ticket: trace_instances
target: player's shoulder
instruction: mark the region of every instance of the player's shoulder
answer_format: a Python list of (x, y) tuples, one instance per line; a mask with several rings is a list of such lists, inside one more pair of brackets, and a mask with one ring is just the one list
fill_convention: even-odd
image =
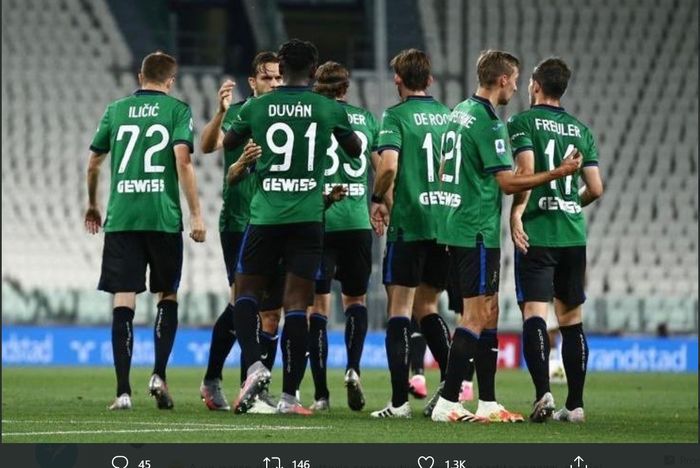
[(374, 122), (376, 121), (376, 119), (371, 111), (363, 107), (343, 101), (341, 103), (348, 113), (349, 112), (356, 113), (364, 115), (369, 121)]
[(573, 115), (568, 112), (564, 111), (568, 118), (571, 120), (585, 132), (592, 134), (591, 130), (589, 126), (586, 122), (584, 122), (577, 117)]
[(531, 109), (527, 109), (512, 115), (507, 119), (508, 126), (512, 126), (521, 125), (528, 122), (530, 119), (534, 118), (535, 114)]
[(224, 120), (237, 116), (240, 112), (243, 107), (250, 99), (251, 98), (245, 99), (230, 104), (228, 108), (224, 117)]
[(188, 109), (190, 109), (190, 105), (186, 102), (180, 99), (170, 95), (166, 95), (165, 97), (171, 102), (172, 102), (175, 107), (180, 107)]
[(433, 99), (433, 102), (436, 108), (438, 108), (442, 113), (446, 113), (447, 114), (451, 113), (451, 108), (442, 102), (436, 99)]

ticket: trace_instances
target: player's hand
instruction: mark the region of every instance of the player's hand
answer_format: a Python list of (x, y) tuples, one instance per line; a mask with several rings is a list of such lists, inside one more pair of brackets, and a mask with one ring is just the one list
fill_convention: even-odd
[(560, 177), (565, 177), (573, 174), (579, 170), (581, 166), (582, 162), (582, 154), (575, 147), (574, 150), (565, 157), (558, 168)]
[(348, 188), (342, 185), (335, 185), (332, 189), (328, 196), (331, 203), (337, 202), (342, 200), (346, 197), (348, 193)]
[(510, 222), (511, 232), (511, 236), (515, 246), (515, 248), (524, 254), (527, 254), (527, 250), (529, 246), (528, 242), (529, 238), (524, 229), (522, 221), (519, 216), (512, 216)]
[(228, 109), (232, 99), (233, 89), (236, 85), (234, 81), (230, 80), (226, 80), (221, 86), (218, 92), (219, 102), (219, 113), (225, 113)]
[(245, 146), (242, 154), (239, 160), (247, 167), (255, 163), (260, 157), (262, 153), (262, 148), (258, 145), (250, 138), (248, 142)]
[(94, 207), (89, 207), (86, 212), (84, 222), (85, 227), (88, 233), (93, 234), (97, 234), (102, 224), (101, 214), (98, 208)]
[(206, 228), (203, 220), (201, 216), (191, 216), (190, 221), (190, 237), (196, 242), (200, 243), (205, 241), (206, 235)]
[(385, 204), (381, 203), (371, 203), (371, 223), (375, 232), (377, 236), (381, 236), (384, 234), (385, 228), (389, 223), (389, 213), (388, 209)]

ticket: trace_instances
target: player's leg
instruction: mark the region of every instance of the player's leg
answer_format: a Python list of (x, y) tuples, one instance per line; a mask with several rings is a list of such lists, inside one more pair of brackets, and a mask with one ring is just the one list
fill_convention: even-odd
[(451, 339), (449, 329), (445, 321), (438, 313), (438, 304), (440, 295), (447, 286), (449, 270), (449, 255), (445, 246), (437, 244), (434, 240), (423, 242), (426, 253), (426, 260), (422, 272), (421, 283), (417, 289), (412, 312), (419, 324), (428, 346), (440, 369), (440, 384), (424, 408), (423, 415), (429, 418), (437, 401), (444, 382), (445, 375)]
[(360, 363), (368, 327), (368, 316), (366, 304), (366, 294), (356, 295), (349, 295), (342, 293), (342, 300), (346, 319), (344, 335), (347, 355), (347, 359), (344, 383), (347, 393), (347, 402), (350, 409), (354, 411), (361, 411), (365, 405), (365, 399), (360, 377), (361, 373)]
[[(327, 324), (331, 303), (331, 293), (319, 294), (319, 289), (316, 285), (316, 293), (314, 297), (313, 305), (308, 310), (309, 332), (309, 362), (314, 383), (314, 402), (309, 408), (315, 411), (327, 410), (330, 409), (329, 402), (329, 392), (327, 382), (327, 359), (328, 349)], [(317, 285), (322, 280), (316, 280)]]
[(111, 334), (114, 365), (117, 383), (116, 398), (109, 408), (114, 410), (131, 408), (131, 389), (129, 377), (133, 347), (133, 322), (135, 311), (135, 298), (136, 294), (145, 290), (145, 276), (147, 264), (145, 248), (139, 233), (129, 232), (111, 232), (105, 234), (101, 272), (98, 289), (114, 294), (113, 301), (112, 328)]
[(121, 409), (131, 409), (131, 389), (129, 376), (133, 349), (133, 321), (135, 313), (135, 293), (116, 293), (113, 300), (112, 341), (113, 360), (117, 381), (116, 399), (108, 409), (114, 410)]
[[(463, 314), (463, 299), (461, 290), (459, 284), (459, 276), (453, 261), (452, 255), (450, 255), (447, 286), (448, 304), (448, 309), (453, 311), (458, 316), (456, 322), (459, 323)], [(475, 371), (474, 361), (469, 361), (467, 365), (466, 377), (462, 384), (461, 391), (459, 397), (459, 402), (473, 400), (473, 379)]]
[[(516, 422), (524, 420), (521, 415), (507, 411), (495, 398), (495, 376), (497, 365), (498, 342), (497, 337), (498, 305), (498, 288), (500, 268), (500, 248), (485, 248), (481, 242), (474, 248), (450, 247), (460, 279), (460, 289), (464, 296), (462, 320), (453, 337), (443, 395), (433, 411), (433, 420), (454, 420), (454, 414), (459, 414), (461, 406), (457, 407), (461, 385), (466, 376), (467, 364), (470, 360), (474, 360), (479, 387), (479, 402), (475, 415), (478, 420), (487, 420), (495, 422)], [(473, 415), (469, 414), (463, 416), (465, 421), (474, 422)]]
[[(286, 273), (281, 265), (276, 274), (271, 275), (262, 297), (260, 304), (260, 317), (258, 333), (261, 355), (261, 361), (265, 367), (271, 371), (273, 367), (276, 357), (278, 341), (279, 323), (281, 319), (282, 309), (282, 300)], [(241, 384), (242, 386), (246, 378), (245, 356), (241, 353)]]
[(388, 306), (388, 320), (385, 343), (389, 369), (391, 377), (392, 397), (388, 405), (383, 409), (371, 413), (372, 417), (382, 418), (399, 417), (411, 417), (411, 410), (408, 400), (408, 383), (409, 369), (408, 360), (410, 343), (409, 339), (410, 319), (416, 288), (419, 284), (424, 260), (423, 251), (418, 247), (416, 242), (404, 242), (399, 240), (395, 242), (388, 242), (384, 259), (383, 280), (387, 290)]
[(440, 369), (440, 383), (435, 391), (434, 395), (430, 398), (425, 407), (423, 412), (424, 416), (429, 417), (434, 406), (437, 402), (441, 389), (444, 384), (445, 373), (446, 369), (451, 338), (448, 326), (438, 313), (438, 302), (441, 291), (422, 282), (416, 290), (412, 313), (414, 318), (419, 323), (427, 344)]
[(263, 304), (264, 310), (260, 312), (261, 320), (260, 345), (261, 345), (261, 356), (263, 364), (272, 372), (277, 353), (278, 343), (279, 323), (281, 319), (282, 307), (270, 307)]
[(562, 337), (562, 359), (566, 373), (568, 390), (567, 400), (565, 406), (554, 414), (554, 418), (561, 421), (580, 422), (585, 421), (583, 395), (589, 351), (586, 337), (583, 327), (582, 305), (585, 301), (584, 284), (586, 261), (586, 253), (585, 246), (562, 248), (558, 249), (560, 256), (554, 277), (555, 310), (559, 324)]
[(305, 373), (307, 361), (308, 339), (308, 324), (306, 314), (307, 307), (313, 299), (314, 283), (312, 279), (304, 278), (288, 271), (285, 284), (284, 305), (285, 316), (281, 336), (282, 357), (283, 365), (283, 381), (282, 392), (277, 409), (280, 414), (294, 413), (305, 415), (312, 414), (312, 412), (301, 406), (296, 394)]
[[(459, 401), (459, 395), (462, 383), (466, 379), (467, 364), (474, 361), (476, 357), (480, 334), (486, 322), (485, 312), (490, 306), (485, 295), (476, 295), (463, 298), (463, 313), (457, 327), (454, 332), (449, 354), (444, 385), (440, 395), (431, 414), (432, 420), (440, 422), (487, 422), (487, 418), (478, 416), (465, 409)], [(471, 250), (451, 247), (450, 252), (462, 263), (467, 261), (460, 257), (466, 257), (468, 253), (458, 251), (466, 251)], [(467, 271), (463, 264), (457, 269), (461, 278), (465, 278)], [(464, 291), (468, 291), (465, 287)]]
[(426, 397), (428, 392), (424, 372), (424, 368), (425, 354), (427, 347), (425, 339), (421, 332), (420, 327), (415, 317), (416, 316), (412, 316), (410, 330), (410, 367), (412, 376), (409, 381), (409, 391), (415, 398), (422, 399)]
[(173, 409), (173, 402), (168, 389), (166, 371), (167, 363), (173, 347), (178, 325), (178, 308), (177, 295), (182, 271), (183, 253), (182, 233), (168, 233), (154, 232), (145, 234), (150, 270), (150, 291), (158, 295), (157, 310), (154, 327), (154, 346), (155, 356), (153, 372), (149, 384), (149, 391), (155, 398), (159, 409)]
[(408, 400), (408, 380), (409, 372), (408, 359), (410, 342), (409, 337), (410, 317), (415, 288), (397, 285), (387, 285), (388, 303), (388, 313), (389, 317), (387, 326), (385, 342), (392, 392), (391, 402), (384, 409), (371, 413), (372, 417), (411, 417), (411, 410)]
[(359, 411), (364, 408), (365, 400), (360, 377), (361, 373), (360, 364), (368, 327), (368, 313), (366, 299), (366, 294), (371, 272), (372, 259), (371, 255), (372, 235), (371, 230), (353, 230), (340, 233), (338, 240), (341, 244), (337, 247), (338, 255), (336, 277), (341, 283), (342, 300), (345, 319), (345, 331), (344, 336), (347, 355), (347, 360), (344, 379), (347, 395), (348, 406), (355, 411)]
[(327, 382), (327, 361), (328, 347), (327, 324), (331, 306), (331, 282), (335, 275), (337, 259), (336, 239), (337, 233), (325, 233), (322, 258), (321, 263), (315, 277), (315, 294), (312, 306), (307, 309), (309, 328), (309, 362), (314, 383), (314, 401), (309, 408), (315, 411), (321, 411), (330, 409), (329, 400), (329, 392)]
[(550, 417), (555, 407), (553, 397), (550, 390), (549, 373), (549, 364), (550, 344), (546, 321), (550, 302), (553, 294), (553, 279), (555, 262), (550, 249), (539, 247), (531, 247), (525, 255), (516, 250), (515, 255), (515, 271), (516, 295), (523, 317), (523, 328), (522, 335), (524, 356), (535, 390), (535, 397), (530, 420), (534, 422), (544, 422)]
[(221, 384), (223, 379), (222, 373), (225, 361), (235, 342), (235, 331), (233, 327), (233, 304), (235, 300), (235, 289), (234, 282), (238, 253), (243, 235), (242, 233), (221, 231), (220, 238), (225, 266), (230, 287), (230, 293), (229, 300), (224, 310), (217, 319), (213, 327), (206, 372), (200, 387), (200, 394), (203, 401), (210, 410), (230, 410), (230, 406), (223, 392)]
[(306, 369), (306, 355), (308, 348), (308, 326), (306, 310), (313, 302), (315, 286), (314, 279), (321, 263), (323, 239), (323, 225), (319, 223), (301, 223), (289, 225), (285, 231), (284, 248), (284, 261), (287, 272), (283, 302), (285, 317), (281, 338), (283, 365), (283, 389), (278, 406), (278, 413), (312, 414), (310, 410), (302, 407), (296, 396), (296, 392), (300, 385)]
[[(263, 364), (268, 370), (272, 371), (276, 355), (278, 339), (278, 329), (282, 311), (281, 302), (277, 302), (264, 299), (261, 306), (264, 310), (260, 312), (261, 324), (261, 328), (259, 333), (261, 352), (261, 360)], [(273, 414), (277, 412), (277, 402), (270, 394), (267, 385), (257, 396), (254, 400), (251, 407), (247, 412), (253, 414)], [(281, 292), (276, 296), (281, 300)]]
[(249, 225), (244, 234), (236, 270), (235, 285), (236, 298), (233, 309), (233, 323), (242, 353), (245, 359), (244, 365), (247, 375), (246, 381), (241, 389), (234, 408), (237, 413), (247, 412), (253, 404), (255, 397), (268, 386), (271, 374), (261, 361), (261, 352), (259, 342), (260, 302), (267, 286), (270, 273), (278, 267), (281, 252), (279, 248), (280, 234), (275, 226), (261, 226)]

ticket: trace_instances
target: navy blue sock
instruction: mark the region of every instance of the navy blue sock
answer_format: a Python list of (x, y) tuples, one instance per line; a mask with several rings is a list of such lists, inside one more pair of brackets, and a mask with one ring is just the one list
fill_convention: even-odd
[(158, 303), (154, 331), (155, 361), (153, 373), (159, 375), (165, 382), (166, 378), (166, 367), (173, 347), (178, 325), (178, 303), (171, 300), (163, 300)]
[(235, 335), (233, 327), (233, 305), (227, 304), (226, 308), (220, 315), (215, 323), (212, 331), (212, 335), (209, 353), (207, 369), (205, 375), (205, 379), (222, 379), (222, 372), (225, 361), (235, 342)]
[(479, 392), (479, 399), (483, 401), (496, 401), (495, 392), (495, 378), (497, 366), (498, 348), (497, 329), (484, 329), (481, 333), (479, 339), (476, 352), (475, 365), (478, 382)]
[(581, 323), (573, 325), (560, 327), (562, 338), (562, 359), (566, 374), (568, 389), (568, 394), (565, 406), (569, 411), (579, 407), (583, 408), (583, 391), (587, 369), (588, 353), (588, 347), (586, 337)]
[(262, 331), (260, 333), (260, 341), (262, 352), (262, 356), (261, 354), (263, 364), (271, 371), (274, 365), (276, 357), (278, 341), (277, 331), (273, 334)]
[(113, 358), (117, 381), (117, 388), (116, 395), (119, 396), (125, 393), (131, 395), (131, 389), (129, 379), (130, 368), (133, 349), (133, 328), (134, 310), (127, 307), (115, 307), (113, 311), (112, 331), (111, 331)]
[(348, 307), (345, 312), (346, 321), (345, 324), (345, 343), (347, 354), (347, 362), (346, 371), (353, 368), (360, 375), (360, 363), (368, 327), (368, 315), (367, 308), (363, 305), (355, 304)]
[(421, 330), (427, 344), (440, 369), (440, 380), (444, 382), (450, 346), (450, 336), (449, 329), (443, 318), (438, 313), (426, 315), (421, 321), (420, 326)]
[(307, 362), (306, 355), (308, 347), (308, 328), (306, 315), (305, 311), (299, 310), (292, 310), (285, 313), (285, 321), (282, 332), (281, 338), (283, 365), (283, 392), (289, 395), (295, 395), (296, 391), (299, 387), (305, 371)]
[(546, 323), (542, 317), (537, 316), (533, 316), (524, 321), (523, 326), (523, 354), (536, 391), (535, 400), (536, 402), (546, 393), (550, 391), (549, 376), (549, 362), (550, 346)]
[(412, 375), (422, 375), (424, 372), (424, 368), (425, 354), (427, 347), (426, 341), (415, 318), (411, 318), (410, 353), (410, 364)]
[(309, 361), (314, 382), (315, 392), (314, 399), (329, 398), (329, 391), (327, 385), (327, 357), (328, 351), (327, 322), (327, 318), (321, 314), (317, 313), (313, 313), (310, 317), (309, 322)]
[[(476, 353), (479, 340), (479, 336), (467, 328), (459, 327), (455, 329), (449, 353), (447, 369), (445, 381), (441, 396), (446, 399), (453, 402), (457, 402), (458, 400), (462, 382), (466, 376), (468, 363), (475, 358)], [(478, 385), (481, 386), (481, 381)]]
[(234, 327), (241, 350), (243, 361), (242, 369), (247, 369), (254, 363), (260, 360), (259, 329), (260, 325), (259, 308), (257, 300), (255, 298), (247, 296), (241, 296), (235, 301), (233, 309), (233, 319)]
[(408, 401), (408, 389), (409, 367), (408, 361), (409, 355), (409, 331), (410, 321), (408, 317), (399, 317), (391, 317), (388, 322), (385, 341), (386, 351), (391, 378), (392, 392), (392, 407), (399, 407)]

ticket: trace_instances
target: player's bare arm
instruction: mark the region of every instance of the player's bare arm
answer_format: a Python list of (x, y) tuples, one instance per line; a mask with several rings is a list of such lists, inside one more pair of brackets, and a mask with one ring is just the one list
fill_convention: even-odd
[(206, 228), (202, 217), (194, 168), (188, 146), (183, 144), (174, 145), (174, 149), (176, 160), (176, 167), (180, 183), (187, 202), (190, 213), (190, 237), (196, 242), (204, 242), (206, 235)]
[(91, 152), (88, 164), (87, 175), (88, 203), (88, 208), (86, 212), (84, 221), (86, 229), (90, 234), (94, 234), (98, 233), (102, 223), (101, 213), (98, 204), (97, 191), (101, 164), (105, 161), (106, 154), (102, 154)]
[(389, 149), (382, 151), (381, 163), (377, 171), (373, 190), (371, 210), (371, 221), (376, 234), (379, 236), (383, 235), (384, 229), (389, 224), (389, 210), (385, 202), (385, 196), (394, 183), (398, 168), (398, 153), (396, 150)]
[(234, 185), (243, 179), (248, 172), (248, 168), (256, 162), (260, 157), (262, 153), (262, 148), (250, 139), (244, 148), (244, 150), (240, 158), (233, 164), (229, 168), (227, 174), (227, 183), (230, 185)]
[(581, 200), (581, 206), (584, 207), (601, 197), (604, 191), (603, 183), (598, 166), (587, 166), (583, 168), (581, 175), (585, 183), (585, 188), (581, 194), (580, 198)]
[(582, 154), (576, 149), (563, 159), (561, 164), (556, 168), (546, 172), (540, 172), (536, 174), (518, 174), (511, 170), (498, 171), (495, 175), (496, 179), (503, 192), (509, 195), (526, 190), (575, 173), (580, 168), (582, 161)]
[(348, 192), (347, 188), (342, 185), (337, 185), (332, 188), (330, 193), (324, 196), (324, 209), (328, 209), (335, 203), (342, 200), (347, 196)]
[(223, 148), (228, 151), (233, 150), (247, 141), (248, 135), (244, 135), (240, 134), (233, 130), (229, 130), (224, 137), (223, 144)]
[[(525, 232), (522, 221), (522, 215), (527, 205), (531, 193), (530, 189), (525, 191), (514, 194), (510, 217), (511, 236), (516, 248), (523, 253), (526, 254), (529, 246), (527, 233)], [(534, 173), (534, 152), (530, 150), (526, 150), (518, 153), (515, 159), (515, 174), (530, 175)]]
[(218, 100), (219, 104), (217, 112), (202, 130), (200, 140), (200, 147), (203, 153), (209, 153), (222, 148), (223, 144), (224, 134), (221, 128), (223, 120), (231, 102), (233, 89), (236, 83), (231, 80), (226, 80), (221, 86), (218, 92)]
[(357, 135), (353, 132), (346, 134), (341, 136), (335, 135), (339, 145), (350, 157), (357, 158), (361, 157), (362, 151), (362, 145), (361, 141)]

